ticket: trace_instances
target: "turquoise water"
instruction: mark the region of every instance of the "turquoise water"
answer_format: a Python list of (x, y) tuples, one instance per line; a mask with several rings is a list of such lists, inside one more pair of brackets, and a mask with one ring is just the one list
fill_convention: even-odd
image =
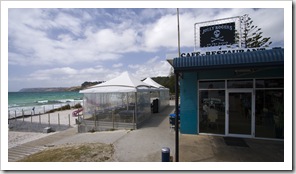
[(82, 103), (83, 94), (81, 94), (77, 92), (9, 92), (8, 95), (8, 109), (11, 113), (13, 115), (18, 114), (16, 115), (20, 115), (23, 111), (27, 114), (28, 114), (32, 111), (36, 113), (40, 112), (42, 113), (45, 111), (63, 106), (69, 104), (73, 106), (78, 103)]

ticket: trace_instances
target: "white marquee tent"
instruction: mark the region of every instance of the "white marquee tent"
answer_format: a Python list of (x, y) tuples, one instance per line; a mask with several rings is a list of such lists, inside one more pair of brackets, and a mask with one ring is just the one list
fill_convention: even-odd
[(136, 78), (127, 72), (123, 72), (120, 76), (105, 82), (80, 91), (80, 93), (84, 93), (83, 114), (83, 118), (80, 125), (80, 132), (86, 132), (92, 129), (98, 130), (115, 129), (119, 129), (123, 128), (128, 129), (135, 129), (145, 121), (151, 116), (151, 102), (150, 100), (152, 92), (152, 88), (156, 89), (154, 85), (147, 84)]
[(153, 107), (154, 112), (158, 112), (161, 111), (166, 108), (169, 104), (169, 89), (159, 84), (149, 77), (143, 81), (143, 82), (153, 87), (151, 91), (151, 95), (150, 98), (153, 103), (158, 105), (157, 108), (155, 111)]
[(143, 82), (153, 87), (158, 88), (163, 88), (165, 87), (159, 84), (149, 77), (147, 77)]

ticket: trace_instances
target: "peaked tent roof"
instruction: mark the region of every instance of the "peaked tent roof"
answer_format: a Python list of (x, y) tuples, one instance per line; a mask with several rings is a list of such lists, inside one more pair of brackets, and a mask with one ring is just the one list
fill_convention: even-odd
[(102, 93), (123, 92), (135, 92), (142, 89), (149, 89), (150, 87), (151, 86), (147, 84), (138, 79), (131, 75), (127, 72), (123, 72), (121, 75), (115, 78), (100, 84), (96, 85), (84, 90), (80, 91), (80, 93)]
[(159, 84), (149, 77), (147, 77), (143, 82), (152, 86), (152, 87), (159, 88), (163, 88), (165, 87)]

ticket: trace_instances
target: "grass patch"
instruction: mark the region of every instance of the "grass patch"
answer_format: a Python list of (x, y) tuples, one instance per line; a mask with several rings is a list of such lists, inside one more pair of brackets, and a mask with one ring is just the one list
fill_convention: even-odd
[(18, 161), (21, 162), (103, 162), (112, 161), (112, 156), (114, 153), (114, 148), (112, 144), (92, 143), (87, 144), (71, 145), (66, 145), (54, 147), (49, 148), (45, 150), (32, 155), (28, 156), (21, 160)]

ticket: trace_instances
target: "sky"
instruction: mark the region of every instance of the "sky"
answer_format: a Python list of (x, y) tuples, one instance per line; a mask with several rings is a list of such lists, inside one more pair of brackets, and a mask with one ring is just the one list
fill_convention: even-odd
[[(23, 88), (46, 87), (64, 87), (79, 86), (86, 81), (107, 81), (127, 71), (136, 77), (142, 79), (147, 77), (168, 76), (171, 71), (171, 66), (166, 60), (166, 55), (172, 53), (178, 53), (177, 16), (176, 8), (59, 8), (9, 8), (8, 14), (8, 91), (17, 91)], [(194, 23), (248, 14), (257, 26), (262, 28), (263, 37), (271, 37), (272, 45), (269, 47), (284, 47), (284, 8), (179, 8), (181, 52), (194, 52)]]

